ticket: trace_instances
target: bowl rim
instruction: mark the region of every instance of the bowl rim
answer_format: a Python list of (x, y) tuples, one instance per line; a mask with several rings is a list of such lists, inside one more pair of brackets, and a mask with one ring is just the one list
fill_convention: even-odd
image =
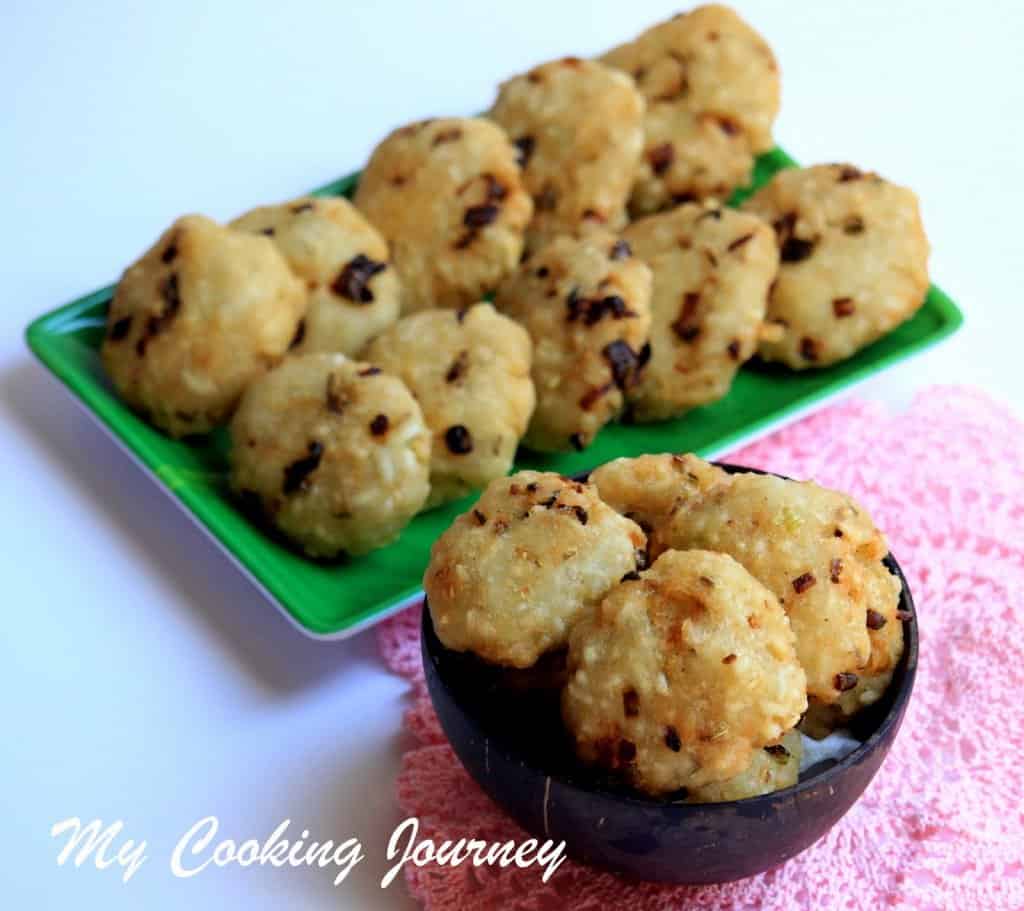
[[(474, 723), (484, 729), (490, 748), (500, 748), (508, 760), (515, 761), (564, 788), (595, 795), (623, 804), (647, 809), (658, 808), (681, 812), (723, 812), (733, 807), (751, 808), (761, 802), (767, 805), (786, 799), (797, 799), (805, 792), (833, 782), (879, 747), (894, 727), (901, 723), (913, 691), (919, 656), (919, 643), (916, 608), (910, 587), (898, 562), (890, 550), (881, 561), (901, 582), (900, 609), (909, 611), (909, 616), (903, 619), (904, 650), (895, 672), (902, 670), (899, 688), (893, 695), (890, 708), (870, 736), (835, 764), (788, 787), (763, 794), (730, 801), (695, 803), (675, 802), (642, 794), (624, 785), (621, 789), (599, 784), (585, 785), (570, 774), (550, 772), (511, 748), (509, 739), (499, 736), (495, 738), (477, 712), (471, 711), (444, 680), (441, 672), (435, 669), (435, 675), (461, 711), (471, 717)], [(425, 656), (436, 651), (463, 654), (446, 648), (436, 636), (427, 598), (424, 594), (421, 621), (422, 650)], [(791, 479), (773, 472), (723, 461), (711, 462), (731, 474), (753, 473)], [(572, 476), (573, 480), (587, 482), (591, 471)]]

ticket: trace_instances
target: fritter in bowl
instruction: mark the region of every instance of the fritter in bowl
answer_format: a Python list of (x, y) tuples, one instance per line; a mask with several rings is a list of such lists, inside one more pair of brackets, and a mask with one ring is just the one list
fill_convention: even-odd
[(793, 633), (777, 598), (731, 557), (709, 551), (668, 551), (638, 577), (619, 584), (575, 626), (570, 636), (569, 681), (563, 693), (563, 716), (581, 759), (621, 775), (629, 784), (646, 793), (658, 796), (727, 780), (749, 768), (756, 751), (775, 742), (794, 726), (806, 707), (806, 678), (797, 660)]
[(600, 500), (594, 488), (551, 473), (524, 471), (491, 482), (473, 509), (459, 517), (434, 544), (423, 584), (437, 636), (448, 649), (472, 652), (489, 662), (519, 668), (531, 667), (544, 653), (565, 645), (572, 625), (625, 575), (634, 571), (647, 542), (640, 528)]
[[(838, 703), (865, 678), (891, 672), (902, 652), (902, 636), (893, 642), (900, 585), (881, 562), (888, 550), (887, 542), (863, 508), (847, 496), (809, 482), (797, 482), (766, 475), (742, 474), (675, 512), (665, 531), (665, 543), (674, 548), (704, 548), (730, 554), (780, 599), (796, 636), (798, 657), (807, 675), (808, 695), (826, 705)], [(882, 692), (875, 686), (859, 690), (856, 699), (862, 706), (878, 698)]]

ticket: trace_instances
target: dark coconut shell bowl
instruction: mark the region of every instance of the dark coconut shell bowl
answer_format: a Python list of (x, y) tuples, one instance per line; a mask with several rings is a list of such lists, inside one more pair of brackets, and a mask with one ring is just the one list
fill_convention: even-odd
[[(640, 880), (682, 884), (722, 883), (755, 875), (785, 862), (817, 841), (846, 813), (870, 783), (896, 738), (910, 698), (918, 662), (918, 639), (912, 594), (896, 561), (890, 554), (884, 563), (900, 581), (905, 650), (884, 698), (857, 715), (851, 727), (861, 745), (837, 763), (824, 763), (805, 772), (796, 786), (757, 797), (723, 803), (689, 804), (646, 796), (579, 762), (561, 720), (556, 671), (508, 672), (467, 654), (447, 650), (437, 638), (426, 603), (422, 621), (422, 651), (427, 686), (442, 727), (461, 762), (486, 793), (536, 839), (565, 840), (567, 853), (577, 861)], [(750, 470), (723, 464), (731, 472)]]

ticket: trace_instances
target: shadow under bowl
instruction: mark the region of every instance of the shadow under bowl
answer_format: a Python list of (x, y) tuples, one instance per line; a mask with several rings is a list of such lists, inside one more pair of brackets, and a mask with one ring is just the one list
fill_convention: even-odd
[[(489, 796), (536, 839), (565, 840), (567, 854), (578, 861), (641, 880), (681, 884), (716, 884), (752, 876), (781, 864), (816, 842), (846, 813), (871, 782), (896, 737), (910, 699), (918, 661), (916, 617), (911, 592), (897, 562), (890, 553), (883, 563), (900, 580), (905, 649), (884, 697), (857, 715), (850, 727), (862, 744), (846, 757), (822, 771), (806, 773), (795, 786), (761, 796), (723, 803), (687, 804), (647, 796), (579, 762), (561, 720), (558, 688), (543, 684), (536, 689), (509, 685), (509, 672), (467, 654), (446, 649), (437, 637), (425, 602), (422, 620), (422, 653), (428, 691), (442, 726), (461, 763)], [(731, 473), (754, 470), (722, 464)]]

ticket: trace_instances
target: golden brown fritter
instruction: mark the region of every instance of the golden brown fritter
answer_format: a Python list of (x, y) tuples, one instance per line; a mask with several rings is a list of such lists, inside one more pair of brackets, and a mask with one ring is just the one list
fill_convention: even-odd
[(635, 384), (643, 364), (650, 323), (651, 274), (649, 268), (630, 253), (628, 246), (611, 234), (597, 231), (579, 239), (562, 236), (529, 257), (499, 289), (495, 299), (497, 308), (525, 326), (534, 343), (533, 376), (538, 402), (524, 442), (539, 451), (583, 450), (602, 427), (622, 410), (625, 393)]
[(773, 146), (771, 130), (781, 102), (778, 65), (766, 41), (731, 9), (720, 5), (705, 5), (649, 28), (633, 41), (613, 49), (600, 58), (605, 63), (632, 75), (647, 103), (644, 125), (644, 154), (630, 204), (635, 216), (650, 213), (677, 203), (714, 197), (723, 202), (735, 187), (748, 183), (755, 156)]
[(532, 200), (523, 187), (514, 147), (498, 124), (479, 118), (447, 118), (416, 122), (393, 132), (377, 146), (360, 178), (354, 203), (389, 242), (392, 261), (402, 283), (402, 310), (406, 313), (433, 307), (465, 308), (479, 301), (516, 267), (523, 249), (525, 229), (533, 212)]
[(691, 204), (633, 222), (623, 235), (635, 253), (651, 267), (653, 273), (651, 355), (638, 384), (628, 393), (630, 415), (639, 422), (674, 418), (697, 406), (715, 402), (727, 394), (739, 367), (756, 352), (762, 329), (769, 290), (778, 270), (778, 254), (773, 230), (758, 217), (717, 206)]
[(748, 767), (758, 749), (775, 742), (795, 724), (806, 707), (806, 680), (795, 654), (793, 633), (777, 598), (733, 559), (723, 554), (693, 550), (666, 552), (636, 579), (622, 582), (578, 622), (570, 635), (569, 682), (563, 693), (563, 715), (582, 759), (622, 774), (630, 784), (650, 794), (662, 794), (728, 780)]
[(760, 355), (767, 360), (780, 361), (796, 369), (826, 366), (849, 357), (914, 315), (923, 303), (929, 284), (927, 265), (929, 248), (914, 192), (850, 165), (835, 164), (780, 171), (742, 207), (774, 225), (780, 252), (780, 269), (768, 302), (767, 319), (775, 331), (775, 338), (761, 342)]
[(290, 357), (248, 388), (231, 424), (231, 484), (237, 493), (312, 557), (332, 557), (342, 552), (361, 554), (390, 544), (427, 500), (431, 439), (418, 404), (401, 381), (368, 364), (351, 360), (339, 354), (309, 354)]
[(101, 352), (104, 368), (123, 399), (174, 438), (206, 432), (228, 420), (246, 386), (284, 356), (308, 304), (305, 291), (269, 238), (253, 236), (221, 226), (204, 216), (192, 215), (179, 218), (144, 255), (124, 272), (109, 308), (106, 335)]
[(534, 408), (535, 396), (531, 375), (532, 344), (526, 331), (511, 319), (496, 312), (490, 304), (480, 303), (466, 311), (430, 310), (408, 315), (378, 337), (365, 352), (365, 359), (402, 379), (420, 404), (427, 424), (433, 433), (430, 506), (460, 497), (507, 473)]
[(664, 548), (662, 541), (665, 526), (676, 511), (717, 484), (728, 483), (730, 476), (723, 470), (691, 454), (678, 455), (665, 453), (615, 459), (592, 471), (589, 481), (597, 487), (600, 497), (620, 513), (636, 521), (648, 536), (650, 557), (656, 557)]
[(542, 654), (565, 645), (572, 625), (624, 575), (635, 570), (637, 557), (646, 544), (640, 528), (601, 501), (594, 488), (553, 474), (523, 471), (491, 482), (473, 509), (458, 518), (434, 544), (423, 582), (437, 636), (450, 649), (472, 652), (490, 662), (521, 668), (532, 666)]
[(580, 234), (592, 228), (620, 229), (626, 222), (625, 207), (642, 152), (644, 101), (630, 77), (595, 61), (570, 57), (540, 65), (502, 84), (497, 99), (488, 116), (504, 127), (519, 151), (524, 183), (534, 200), (534, 215), (527, 232), (527, 248), (533, 250), (561, 234)]
[[(835, 703), (858, 684), (860, 674), (870, 675), (892, 668), (893, 649), (873, 648), (871, 624), (873, 613), (894, 618), (899, 596), (899, 584), (880, 562), (889, 549), (885, 539), (872, 522), (866, 511), (849, 497), (808, 482), (789, 481), (768, 475), (740, 474), (677, 511), (666, 527), (664, 538), (669, 547), (701, 547), (730, 554), (781, 600), (796, 636), (798, 657), (807, 675), (808, 694), (824, 704)], [(878, 698), (875, 692), (861, 694), (865, 699)]]
[(396, 272), (390, 265), (387, 244), (379, 233), (347, 199), (302, 197), (286, 203), (256, 208), (235, 219), (230, 225), (236, 229), (270, 237), (309, 292), (309, 306), (291, 349), (298, 353), (335, 352), (353, 357), (375, 336), (398, 318), (400, 306), (400, 287)]

